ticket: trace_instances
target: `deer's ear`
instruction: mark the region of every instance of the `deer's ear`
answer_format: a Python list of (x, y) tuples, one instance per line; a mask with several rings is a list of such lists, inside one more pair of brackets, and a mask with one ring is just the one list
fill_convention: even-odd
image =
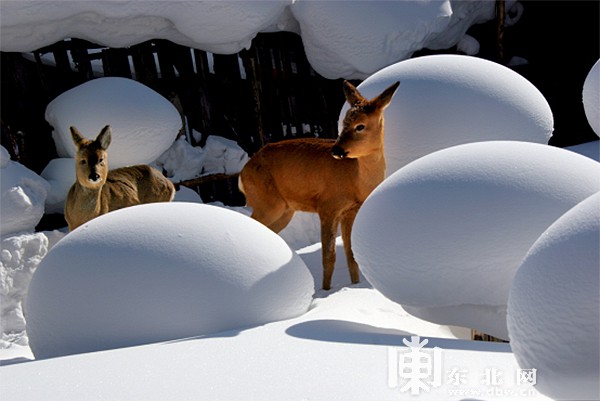
[(351, 106), (353, 106), (366, 100), (359, 92), (354, 85), (353, 85), (348, 81), (345, 80), (343, 84), (344, 94), (347, 101)]
[(108, 125), (104, 127), (95, 140), (100, 145), (101, 149), (106, 150), (107, 150), (111, 142), (112, 136), (112, 131), (110, 125)]
[(76, 127), (72, 126), (71, 125), (70, 130), (71, 136), (73, 141), (77, 148), (78, 148), (84, 144), (87, 140), (78, 130)]
[(394, 95), (400, 84), (398, 80), (397, 82), (393, 84), (383, 91), (380, 95), (370, 101), (377, 108), (381, 109), (387, 107), (390, 103)]

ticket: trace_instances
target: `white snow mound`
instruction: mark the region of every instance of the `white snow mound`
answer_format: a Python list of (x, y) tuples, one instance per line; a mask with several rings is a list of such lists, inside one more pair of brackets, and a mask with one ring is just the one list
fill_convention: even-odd
[(507, 338), (505, 310), (512, 279), (520, 263), (533, 243), (555, 220), (572, 207), (600, 189), (600, 164), (588, 158), (569, 151), (544, 145), (509, 141), (491, 141), (461, 145), (433, 153), (410, 164), (389, 177), (371, 194), (358, 213), (352, 235), (353, 248), (362, 272), (372, 285), (390, 299), (413, 308), (407, 310), (435, 323), (471, 327), (502, 338)]
[(590, 70), (587, 76), (583, 86), (582, 98), (585, 114), (590, 125), (596, 134), (600, 137), (600, 60), (598, 60)]
[[(414, 52), (423, 48), (436, 49), (446, 49), (458, 44), (462, 50), (475, 55), (480, 47), (476, 40), (464, 34), (471, 25), (489, 20), (494, 17), (494, 4), (490, 2), (440, 1), (363, 1), (341, 2), (325, 1), (321, 2), (298, 0), (290, 7), (294, 17), (298, 20), (307, 57), (315, 69), (322, 75), (328, 78), (362, 79), (391, 64), (411, 57)], [(511, 9), (514, 2), (509, 1), (506, 9)]]
[(151, 163), (170, 147), (182, 127), (182, 121), (178, 111), (168, 100), (153, 90), (134, 80), (117, 77), (105, 77), (89, 81), (63, 93), (48, 104), (46, 111), (46, 120), (54, 127), (53, 136), (59, 157), (73, 158), (76, 150), (71, 137), (69, 126), (76, 126), (82, 134), (90, 139), (94, 139), (105, 125), (112, 126), (112, 141), (108, 150), (109, 154), (108, 160), (111, 169), (130, 165)]
[(598, 399), (600, 370), (598, 357), (600, 353), (599, 322), (600, 311), (599, 286), (600, 254), (598, 249), (600, 242), (600, 192), (578, 204), (557, 220), (536, 242), (519, 268), (513, 282), (508, 303), (508, 325), (512, 349), (521, 369), (537, 368), (537, 390), (554, 399), (572, 399), (585, 400)]
[(31, 348), (37, 359), (210, 334), (226, 330), (245, 328), (301, 315), (307, 311), (314, 292), (314, 282), (306, 266), (281, 238), (259, 223), (239, 213), (208, 205), (175, 202), (140, 205), (111, 212), (89, 222), (70, 233), (48, 253), (33, 276), (25, 306)]
[(11, 160), (8, 152), (5, 148), (0, 146), (0, 236), (24, 232), (32, 232), (41, 219), (44, 213), (44, 205), (50, 186), (43, 178), (19, 163)]
[[(465, 143), (493, 140), (513, 140), (547, 144), (553, 130), (553, 115), (545, 98), (530, 82), (515, 72), (499, 64), (475, 57), (454, 55), (437, 55), (414, 58), (392, 65), (374, 74), (357, 87), (366, 98), (373, 98), (394, 82), (401, 81), (400, 87), (385, 112), (385, 152), (387, 164), (387, 176), (410, 162), (437, 150)], [(349, 106), (345, 103), (340, 115), (340, 124)]]
[(74, 158), (58, 158), (50, 161), (40, 175), (51, 185), (45, 203), (45, 213), (55, 213), (64, 214), (64, 207), (68, 192), (76, 180), (76, 176), (75, 169), (76, 167)]

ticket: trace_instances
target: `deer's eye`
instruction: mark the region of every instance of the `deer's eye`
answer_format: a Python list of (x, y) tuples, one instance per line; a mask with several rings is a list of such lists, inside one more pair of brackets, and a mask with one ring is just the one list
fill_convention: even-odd
[(83, 165), (87, 164), (87, 161), (85, 159), (81, 159), (83, 160), (80, 160), (80, 164)]
[(360, 132), (364, 130), (365, 129), (365, 125), (363, 124), (359, 124), (355, 127), (355, 131), (358, 132)]

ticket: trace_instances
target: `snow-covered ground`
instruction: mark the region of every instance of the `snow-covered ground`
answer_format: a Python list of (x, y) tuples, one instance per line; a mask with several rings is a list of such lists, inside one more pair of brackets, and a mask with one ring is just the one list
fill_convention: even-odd
[[(318, 222), (313, 215), (299, 213), (279, 237), (250, 219), (246, 207), (220, 213), (224, 206), (204, 206), (186, 191), (176, 197), (193, 203), (138, 206), (99, 217), (66, 236), (64, 231), (34, 233), (35, 221), (21, 212), (27, 207), (43, 210), (46, 194), (66, 194), (69, 159), (62, 159), (47, 171), (48, 182), (4, 156), (2, 164), (2, 181), (14, 183), (1, 194), (20, 193), (2, 206), (2, 221), (19, 222), (17, 230), (5, 233), (2, 239), (2, 342), (0, 375), (5, 399), (323, 399), (413, 399), (418, 393), (420, 399), (548, 399), (532, 385), (548, 366), (535, 367), (519, 365), (508, 344), (470, 342), (470, 330), (428, 322), (407, 312), (438, 322), (441, 314), (423, 313), (423, 308), (403, 307), (407, 288), (424, 300), (421, 306), (433, 306), (438, 298), (457, 300), (448, 323), (479, 327), (504, 326), (504, 312), (491, 317), (473, 309), (475, 304), (502, 307), (516, 266), (528, 243), (562, 214), (547, 218), (548, 205), (560, 205), (565, 210), (593, 192), (600, 165), (593, 159), (542, 144), (490, 141), (453, 147), (426, 156), (398, 170), (386, 180), (358, 217), (356, 253), (377, 285), (373, 287), (363, 276), (361, 284), (350, 285), (340, 238), (332, 292), (317, 290), (322, 275)], [(211, 160), (210, 170), (236, 172), (247, 158), (233, 142), (216, 138), (204, 148), (194, 148), (180, 138), (156, 162), (173, 177), (203, 174), (205, 160)], [(444, 235), (433, 245), (424, 242), (401, 253), (406, 275), (389, 264), (403, 248), (378, 242), (443, 233), (443, 227), (457, 231), (447, 239), (469, 237), (486, 243), (485, 235), (512, 236), (517, 248), (502, 247), (502, 239), (491, 241), (497, 245), (491, 274), (504, 284), (499, 293), (484, 275), (469, 274), (465, 266), (481, 264), (487, 257), (482, 245), (442, 247)], [(393, 203), (396, 183), (405, 182), (406, 195), (431, 194), (430, 200), (446, 200), (442, 208), (418, 201), (425, 224), (416, 230), (401, 225), (402, 208), (367, 207), (378, 199)], [(37, 266), (41, 268), (31, 292), (32, 346), (39, 360), (32, 361), (21, 303)], [(438, 261), (450, 258), (457, 261), (448, 279), (429, 277), (434, 270), (415, 268), (426, 262), (435, 247)], [(538, 234), (523, 234), (528, 222), (542, 219)], [(598, 324), (591, 312), (580, 309), (591, 328)], [(479, 194), (464, 200), (464, 189), (479, 187)], [(110, 119), (128, 118), (128, 113), (116, 113)], [(457, 210), (471, 223), (462, 225)], [(372, 232), (376, 243), (364, 245)], [(139, 146), (160, 146), (149, 141)], [(584, 378), (591, 372), (574, 372)], [(509, 259), (512, 266), (501, 267)]]

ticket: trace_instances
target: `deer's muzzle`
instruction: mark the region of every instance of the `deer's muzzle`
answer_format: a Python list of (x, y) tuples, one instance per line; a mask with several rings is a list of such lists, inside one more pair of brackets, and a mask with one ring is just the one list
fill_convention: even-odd
[(341, 159), (345, 158), (348, 154), (348, 152), (344, 150), (341, 146), (337, 145), (334, 145), (332, 148), (331, 153), (333, 157), (337, 159)]
[(101, 178), (100, 175), (95, 172), (93, 172), (89, 174), (88, 178), (90, 182), (98, 182), (100, 179)]

